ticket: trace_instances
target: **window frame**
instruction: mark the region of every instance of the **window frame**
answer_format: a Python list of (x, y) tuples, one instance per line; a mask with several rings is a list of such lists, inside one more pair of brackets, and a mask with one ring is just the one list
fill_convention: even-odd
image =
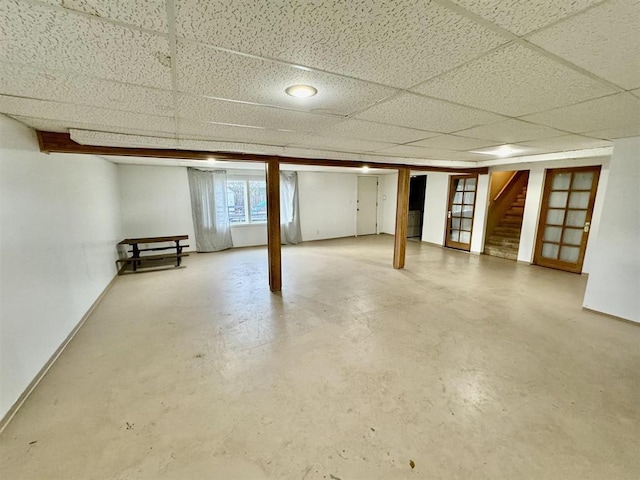
[[(228, 175), (227, 183), (234, 181), (244, 183), (244, 187), (245, 221), (241, 223), (233, 223), (231, 220), (229, 221), (230, 227), (245, 227), (261, 225), (266, 225), (267, 223), (266, 219), (263, 221), (251, 221), (251, 210), (252, 206), (251, 202), (250, 185), (251, 181), (264, 183), (265, 189), (265, 201), (266, 199), (266, 179), (264, 176), (256, 175)], [(227, 205), (227, 210), (230, 208)]]

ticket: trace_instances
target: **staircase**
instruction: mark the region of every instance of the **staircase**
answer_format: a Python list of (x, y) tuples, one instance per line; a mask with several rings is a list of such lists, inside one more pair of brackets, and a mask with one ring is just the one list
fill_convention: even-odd
[(486, 240), (484, 252), (485, 254), (513, 260), (517, 260), (518, 250), (527, 188), (524, 186), (513, 202), (495, 229), (493, 234)]

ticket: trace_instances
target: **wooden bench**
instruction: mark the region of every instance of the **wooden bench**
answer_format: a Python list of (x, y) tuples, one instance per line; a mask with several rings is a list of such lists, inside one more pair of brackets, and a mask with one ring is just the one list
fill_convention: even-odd
[[(116, 264), (123, 264), (119, 272), (121, 275), (128, 265), (134, 272), (138, 272), (138, 268), (157, 266), (157, 261), (164, 260), (175, 260), (175, 267), (180, 267), (183, 257), (190, 255), (182, 252), (183, 248), (189, 247), (189, 245), (181, 245), (180, 241), (188, 239), (188, 235), (178, 235), (174, 236), (135, 238), (123, 239), (118, 245), (130, 246), (133, 248), (126, 253), (132, 253), (132, 256), (116, 260)], [(164, 243), (166, 242), (174, 242), (174, 245), (166, 246), (160, 246), (145, 248), (139, 248), (139, 244), (151, 244)], [(169, 252), (151, 255), (140, 255), (141, 252), (158, 251), (166, 251), (168, 250), (174, 250)]]

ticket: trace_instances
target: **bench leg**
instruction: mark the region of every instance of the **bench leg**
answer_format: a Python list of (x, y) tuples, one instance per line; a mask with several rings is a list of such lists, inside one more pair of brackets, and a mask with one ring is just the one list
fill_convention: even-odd
[(176, 267), (179, 267), (181, 264), (181, 259), (180, 255), (182, 252), (182, 248), (179, 244), (179, 240), (177, 240), (175, 241), (177, 253), (176, 262)]

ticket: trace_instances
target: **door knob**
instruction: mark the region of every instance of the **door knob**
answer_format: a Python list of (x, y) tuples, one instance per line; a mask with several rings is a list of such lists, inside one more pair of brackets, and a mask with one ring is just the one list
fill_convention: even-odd
[(589, 232), (590, 228), (590, 222), (585, 222), (584, 228), (584, 232)]

